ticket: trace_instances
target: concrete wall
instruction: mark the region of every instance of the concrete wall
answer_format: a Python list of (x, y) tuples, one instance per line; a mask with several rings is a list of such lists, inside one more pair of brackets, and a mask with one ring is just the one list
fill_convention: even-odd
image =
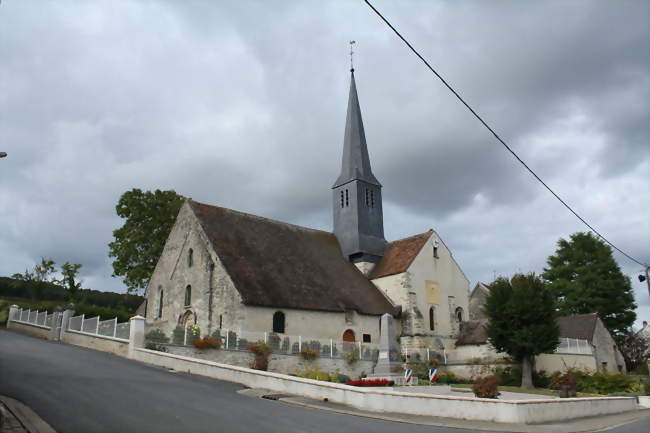
[[(321, 371), (329, 373), (334, 373), (337, 371), (354, 379), (358, 379), (363, 373), (368, 374), (373, 372), (375, 362), (360, 360), (350, 365), (343, 359), (321, 357), (309, 362), (297, 356), (278, 354), (272, 354), (269, 359), (269, 370), (275, 372), (286, 374), (295, 374), (308, 368), (310, 369), (317, 368)], [(189, 357), (213, 361), (219, 363), (244, 367), (250, 367), (253, 362), (253, 353), (242, 351), (220, 350), (205, 350), (201, 351), (192, 347), (176, 346), (166, 346), (169, 353)]]
[(143, 349), (135, 349), (135, 359), (156, 365), (242, 384), (249, 387), (268, 389), (276, 392), (293, 394), (318, 399), (326, 398), (332, 402), (346, 404), (356, 408), (378, 412), (393, 412), (398, 411), (406, 414), (449, 417), (453, 418), (511, 423), (536, 423), (557, 421), (636, 410), (636, 399), (627, 397), (557, 399), (551, 400), (521, 400), (515, 401), (483, 399), (468, 397), (437, 396), (428, 394), (414, 394), (354, 387), (339, 384), (317, 381), (223, 364)]
[(91, 335), (75, 331), (68, 330), (62, 334), (61, 342), (81, 346), (96, 350), (112, 353), (120, 356), (127, 357), (129, 344), (128, 341), (122, 341), (109, 337), (97, 335)]
[(7, 322), (7, 328), (24, 334), (36, 337), (45, 339), (49, 339), (51, 334), (51, 328), (38, 325), (22, 323), (17, 322), (9, 320)]
[(557, 371), (565, 372), (567, 368), (575, 368), (592, 372), (597, 371), (597, 366), (595, 357), (592, 355), (566, 354), (543, 354), (535, 357), (535, 367), (537, 371), (544, 370), (549, 374)]

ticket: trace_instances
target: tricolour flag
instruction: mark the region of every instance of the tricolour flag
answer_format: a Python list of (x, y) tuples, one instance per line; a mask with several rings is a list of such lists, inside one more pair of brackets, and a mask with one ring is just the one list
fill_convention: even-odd
[(404, 375), (406, 384), (411, 384), (412, 376), (412, 370), (410, 369), (406, 369)]
[(430, 368), (428, 372), (429, 379), (431, 383), (434, 383), (437, 379), (437, 369), (433, 368)]

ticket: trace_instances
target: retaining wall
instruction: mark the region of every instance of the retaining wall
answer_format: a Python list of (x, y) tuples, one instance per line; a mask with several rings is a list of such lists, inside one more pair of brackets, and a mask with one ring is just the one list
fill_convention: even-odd
[(65, 343), (81, 346), (101, 351), (112, 353), (124, 357), (128, 357), (128, 352), (129, 344), (128, 340), (122, 340), (100, 335), (82, 333), (82, 332), (71, 330), (66, 330), (62, 335), (61, 341)]
[(632, 411), (636, 409), (636, 399), (628, 397), (582, 398), (538, 400), (498, 400), (463, 397), (437, 396), (428, 394), (401, 393), (396, 391), (382, 391), (294, 377), (272, 372), (265, 372), (242, 367), (223, 364), (145, 349), (137, 348), (134, 352), (134, 358), (140, 361), (172, 369), (189, 372), (227, 381), (239, 383), (252, 388), (268, 389), (276, 392), (293, 394), (316, 399), (328, 398), (332, 402), (349, 405), (356, 408), (378, 412), (398, 412), (407, 414), (435, 416), (462, 419), (514, 423), (533, 424)]
[[(305, 361), (301, 356), (296, 356), (272, 353), (269, 359), (269, 369), (275, 372), (286, 374), (294, 374), (307, 368), (313, 368), (318, 367), (319, 370), (330, 373), (333, 373), (337, 371), (354, 379), (360, 377), (362, 373), (369, 374), (374, 371), (375, 362), (359, 360), (350, 366), (344, 359), (335, 358), (321, 357), (309, 362)], [(199, 350), (193, 347), (166, 345), (168, 353), (189, 357), (213, 361), (217, 363), (233, 365), (244, 367), (249, 367), (253, 364), (254, 357), (252, 353), (243, 351), (220, 350)]]
[(11, 329), (27, 335), (45, 339), (49, 339), (52, 331), (50, 327), (13, 321), (7, 321), (7, 329)]

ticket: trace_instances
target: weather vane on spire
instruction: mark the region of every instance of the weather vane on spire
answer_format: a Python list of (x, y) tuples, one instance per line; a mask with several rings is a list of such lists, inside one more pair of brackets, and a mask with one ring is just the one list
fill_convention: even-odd
[(353, 53), (354, 55), (353, 49), (353, 45), (356, 44), (356, 41), (352, 40), (350, 42), (349, 40), (350, 48), (350, 59), (351, 67), (350, 71), (353, 72), (354, 72), (353, 61)]

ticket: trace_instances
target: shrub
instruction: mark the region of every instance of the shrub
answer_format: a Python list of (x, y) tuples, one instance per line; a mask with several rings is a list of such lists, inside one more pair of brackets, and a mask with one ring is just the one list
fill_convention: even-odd
[(545, 370), (540, 370), (539, 372), (535, 371), (533, 371), (533, 375), (532, 377), (533, 381), (533, 385), (537, 388), (549, 388), (551, 382), (551, 378), (548, 375)]
[(196, 324), (193, 324), (187, 328), (187, 343), (188, 343), (192, 344), (196, 339), (200, 339), (201, 337), (201, 331), (200, 327)]
[(318, 357), (319, 356), (319, 352), (314, 349), (309, 348), (305, 348), (300, 352), (299, 352), (303, 359), (307, 361), (312, 361)]
[(361, 379), (359, 380), (350, 381), (345, 383), (346, 385), (362, 387), (386, 387), (394, 385), (394, 381), (386, 379)]
[(167, 352), (167, 347), (153, 342), (146, 342), (145, 347), (146, 349), (159, 351), (163, 352)]
[(314, 380), (327, 381), (332, 381), (333, 377), (329, 373), (319, 370), (317, 365), (312, 368), (305, 368), (305, 370), (296, 373), (296, 376), (310, 379)]
[(196, 348), (200, 350), (211, 349), (219, 349), (221, 346), (221, 342), (213, 337), (204, 337), (203, 339), (199, 338), (192, 341), (192, 343)]
[(172, 335), (172, 340), (173, 344), (178, 345), (183, 345), (184, 341), (185, 330), (184, 329), (181, 325), (177, 325), (174, 329)]
[(265, 371), (268, 370), (268, 363), (269, 357), (272, 352), (272, 347), (269, 345), (261, 341), (249, 345), (248, 350), (255, 354), (254, 361), (251, 367), (255, 369), (261, 370)]
[(495, 375), (491, 375), (478, 379), (472, 387), (472, 389), (476, 397), (483, 398), (490, 398), (494, 399), (498, 398), (499, 393), (498, 386), (501, 382), (500, 376)]
[(347, 363), (348, 365), (352, 365), (356, 363), (359, 359), (358, 353), (354, 350), (350, 350), (343, 353), (343, 357)]
[(145, 336), (145, 340), (151, 342), (162, 344), (170, 342), (169, 341), (169, 337), (167, 337), (161, 329), (157, 328), (155, 328), (147, 333)]
[(501, 368), (503, 367), (498, 367), (493, 370), (495, 375), (499, 377), (501, 382), (499, 383), (503, 386), (512, 386), (521, 387), (521, 371), (520, 367), (509, 367)]

